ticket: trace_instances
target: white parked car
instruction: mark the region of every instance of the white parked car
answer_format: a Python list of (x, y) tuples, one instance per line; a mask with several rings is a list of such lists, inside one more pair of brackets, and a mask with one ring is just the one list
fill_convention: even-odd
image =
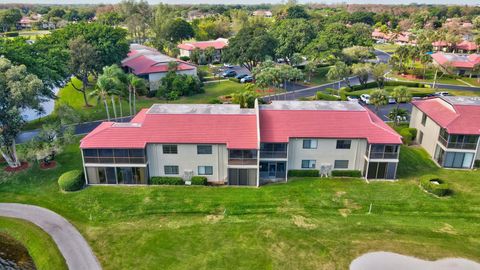
[(449, 96), (449, 93), (447, 92), (436, 92), (435, 95), (438, 96)]
[(350, 101), (357, 101), (358, 103), (358, 98), (350, 96), (347, 96), (347, 100)]
[(362, 94), (360, 97), (361, 101), (362, 101), (367, 104), (370, 104), (370, 95), (366, 94)]
[(224, 63), (224, 67), (229, 68), (233, 68), (234, 66), (234, 65), (226, 63)]
[(394, 98), (390, 96), (388, 98), (388, 104), (396, 104), (397, 103), (395, 99), (396, 98)]

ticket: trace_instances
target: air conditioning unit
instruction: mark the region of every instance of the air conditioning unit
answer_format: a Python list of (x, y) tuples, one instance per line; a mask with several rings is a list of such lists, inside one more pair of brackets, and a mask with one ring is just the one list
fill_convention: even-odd
[(182, 178), (184, 179), (185, 183), (185, 185), (191, 185), (191, 178), (192, 178), (194, 174), (193, 170), (184, 170), (183, 176)]

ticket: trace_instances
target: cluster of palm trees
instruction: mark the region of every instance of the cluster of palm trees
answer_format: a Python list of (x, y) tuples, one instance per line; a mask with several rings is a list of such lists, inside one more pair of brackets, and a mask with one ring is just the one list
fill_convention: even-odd
[[(146, 88), (146, 81), (132, 74), (125, 74), (123, 70), (117, 65), (110, 66), (103, 67), (103, 73), (98, 77), (94, 91), (90, 92), (90, 96), (96, 97), (98, 101), (104, 103), (108, 121), (112, 120), (111, 119), (108, 102), (111, 102), (114, 118), (123, 117), (124, 115), (123, 111), (122, 100), (128, 96), (129, 114), (130, 116), (136, 114), (136, 97), (139, 93), (143, 93)], [(119, 107), (119, 115), (117, 115), (116, 99), (118, 101)]]

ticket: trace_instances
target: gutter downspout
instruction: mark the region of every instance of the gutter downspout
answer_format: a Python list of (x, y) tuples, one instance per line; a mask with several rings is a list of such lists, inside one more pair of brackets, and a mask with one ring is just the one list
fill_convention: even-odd
[(260, 185), (259, 162), (260, 164), (260, 148), (261, 140), (260, 135), (261, 137), (260, 131), (259, 110), (259, 106), (258, 99), (255, 99), (254, 106), (256, 117), (257, 138), (257, 169), (256, 167), (257, 181), (256, 186), (259, 187)]

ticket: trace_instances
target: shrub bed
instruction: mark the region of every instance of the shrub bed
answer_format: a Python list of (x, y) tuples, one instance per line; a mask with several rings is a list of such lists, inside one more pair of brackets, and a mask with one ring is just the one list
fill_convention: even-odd
[(191, 179), (191, 185), (207, 185), (207, 177), (201, 176), (193, 176)]
[(353, 177), (357, 178), (362, 176), (361, 171), (357, 170), (333, 170), (331, 173), (333, 177)]
[(337, 101), (341, 99), (340, 98), (336, 96), (331, 95), (320, 92), (317, 92), (316, 95), (316, 99), (319, 100), (333, 101)]
[(186, 56), (182, 56), (178, 58), (181, 60), (184, 61), (190, 61), (190, 57)]
[(476, 168), (480, 168), (480, 160), (475, 160), (474, 163), (474, 167)]
[(83, 172), (80, 170), (74, 170), (66, 172), (59, 177), (58, 182), (60, 189), (64, 191), (75, 191), (79, 190), (83, 188), (85, 184), (83, 177)]
[(168, 177), (164, 176), (160, 177), (156, 176), (158, 177), (151, 177), (150, 182), (150, 184), (155, 185), (184, 185), (184, 182), (182, 178), (180, 177)]
[(230, 77), (229, 80), (230, 81), (238, 83), (240, 83), (240, 79), (238, 79), (234, 77)]
[(416, 135), (416, 129), (412, 128), (403, 128), (405, 129), (401, 129), (399, 133), (402, 137), (402, 140), (405, 145), (409, 145), (411, 144), (413, 140)]
[(319, 170), (289, 170), (288, 173), (288, 177), (319, 177)]
[(417, 82), (411, 82), (393, 81), (386, 81), (384, 85), (387, 86), (404, 86), (416, 88), (425, 88), (425, 84)]
[(448, 183), (434, 175), (426, 175), (421, 178), (420, 183), (421, 187), (427, 191), (428, 192), (441, 197), (447, 196), (452, 194), (452, 190), (449, 187)]

